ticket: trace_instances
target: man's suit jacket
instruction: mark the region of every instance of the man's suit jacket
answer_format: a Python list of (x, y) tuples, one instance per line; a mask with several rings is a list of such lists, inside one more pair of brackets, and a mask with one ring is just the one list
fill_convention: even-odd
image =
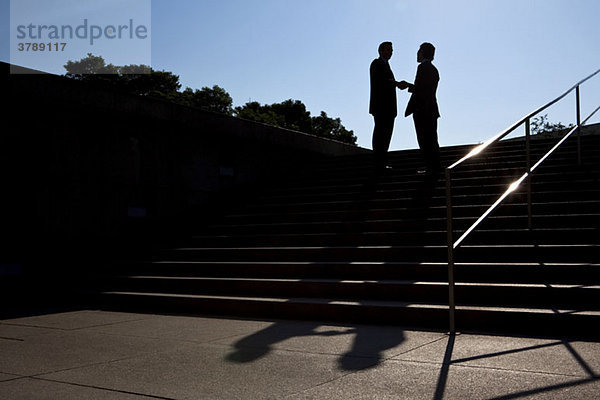
[(439, 73), (435, 66), (429, 61), (424, 61), (419, 64), (414, 84), (409, 90), (412, 94), (405, 112), (405, 117), (415, 113), (430, 116), (436, 118), (440, 117), (436, 96), (439, 79)]
[(397, 113), (396, 90), (395, 79), (388, 62), (382, 58), (377, 58), (371, 63), (370, 70), (370, 98), (369, 113), (375, 116), (397, 117)]

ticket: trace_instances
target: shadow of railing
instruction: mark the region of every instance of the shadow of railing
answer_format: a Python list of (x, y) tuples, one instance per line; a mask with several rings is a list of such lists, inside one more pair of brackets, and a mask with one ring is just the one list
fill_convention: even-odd
[(537, 394), (541, 394), (563, 389), (600, 381), (600, 377), (585, 360), (574, 348), (569, 340), (563, 339), (553, 342), (528, 346), (520, 348), (484, 354), (453, 360), (452, 358), (457, 334), (449, 333), (443, 362), (439, 373), (433, 400), (440, 400), (444, 398), (444, 394), (448, 384), (448, 379), (451, 366), (471, 361), (485, 359), (553, 347), (563, 345), (566, 349), (585, 372), (587, 376), (576, 380), (525, 390), (518, 391), (504, 395), (493, 397), (492, 400), (503, 400), (523, 398)]

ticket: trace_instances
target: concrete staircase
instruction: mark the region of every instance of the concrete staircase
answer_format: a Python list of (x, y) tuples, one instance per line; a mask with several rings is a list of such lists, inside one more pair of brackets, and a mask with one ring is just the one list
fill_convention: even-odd
[[(199, 228), (194, 236), (174, 246), (155, 251), (151, 257), (113, 264), (112, 272), (99, 291), (103, 307), (139, 311), (395, 324), (411, 327), (440, 330), (448, 329), (448, 294), (446, 252), (446, 218), (444, 180), (415, 173), (423, 165), (418, 151), (409, 150), (390, 153), (392, 169), (376, 175), (370, 155), (351, 156), (324, 160), (317, 165), (308, 166), (243, 207), (226, 214), (219, 223)], [(571, 140), (540, 169), (533, 179), (533, 230), (527, 230), (526, 199), (522, 188), (494, 213), (456, 254), (456, 322), (458, 331), (523, 332), (546, 335), (561, 334), (596, 335), (591, 328), (600, 322), (600, 135), (582, 136), (584, 167), (576, 166), (575, 138)], [(486, 154), (458, 170), (453, 180), (453, 198), (456, 232), (462, 232), (492, 204), (512, 180), (524, 172), (524, 141), (512, 140), (499, 143)], [(442, 149), (443, 165), (448, 165), (466, 153), (468, 145)], [(533, 140), (531, 159), (536, 160), (557, 141)]]

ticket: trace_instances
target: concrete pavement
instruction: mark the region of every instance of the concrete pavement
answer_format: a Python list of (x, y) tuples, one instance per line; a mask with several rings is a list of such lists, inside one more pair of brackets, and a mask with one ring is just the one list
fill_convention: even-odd
[(560, 339), (495, 336), (467, 334), (448, 336), (441, 332), (412, 331), (396, 327), (328, 324), (319, 322), (291, 321), (268, 321), (123, 313), (92, 310), (76, 310), (0, 320), (0, 399), (330, 399), (519, 399), (524, 398), (561, 399), (594, 399), (600, 397), (600, 342)]

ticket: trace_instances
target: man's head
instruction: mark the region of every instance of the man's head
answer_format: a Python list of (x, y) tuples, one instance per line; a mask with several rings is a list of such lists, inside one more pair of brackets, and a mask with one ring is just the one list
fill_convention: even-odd
[(422, 43), (418, 51), (417, 56), (417, 62), (421, 62), (425, 60), (433, 60), (434, 58), (435, 52), (435, 48), (431, 43), (425, 42), (426, 43)]
[(392, 57), (393, 49), (392, 42), (387, 41), (389, 42), (384, 42), (379, 45), (378, 51), (380, 56), (385, 59), (388, 60)]

